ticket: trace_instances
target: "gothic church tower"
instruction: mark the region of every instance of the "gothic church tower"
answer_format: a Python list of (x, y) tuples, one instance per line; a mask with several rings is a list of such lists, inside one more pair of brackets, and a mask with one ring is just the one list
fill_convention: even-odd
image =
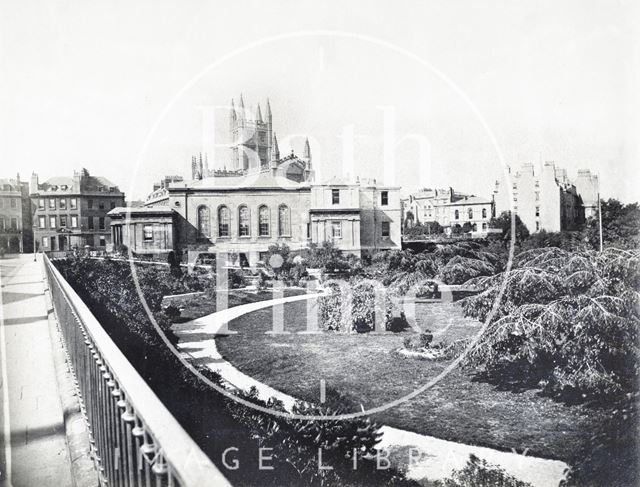
[(242, 170), (246, 172), (261, 169), (269, 166), (269, 162), (272, 158), (272, 143), (273, 137), (271, 108), (268, 99), (266, 105), (266, 122), (263, 118), (259, 103), (253, 116), (245, 109), (243, 98), (240, 94), (239, 107), (235, 107), (234, 100), (231, 101), (230, 122), (230, 134), (232, 142), (231, 165), (231, 170)]

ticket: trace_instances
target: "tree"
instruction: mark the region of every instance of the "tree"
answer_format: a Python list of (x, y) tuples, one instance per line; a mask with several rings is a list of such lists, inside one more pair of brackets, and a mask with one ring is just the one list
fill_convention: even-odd
[(405, 230), (414, 226), (415, 220), (414, 214), (411, 210), (407, 210), (405, 218), (404, 225)]
[[(628, 249), (638, 248), (640, 244), (640, 208), (638, 203), (634, 203), (625, 205), (615, 199), (601, 200), (602, 224), (603, 242), (605, 246), (609, 246)], [(599, 219), (596, 211), (596, 215), (588, 220), (585, 230), (585, 240), (595, 249), (599, 249)]]
[(543, 381), (548, 392), (596, 396), (603, 395), (623, 395), (631, 391), (637, 374), (640, 370), (640, 312), (636, 290), (640, 284), (640, 253), (610, 248), (601, 253), (592, 251), (573, 252), (555, 248), (543, 248), (524, 252), (516, 257), (513, 267), (508, 273), (475, 280), (475, 284), (484, 289), (481, 293), (466, 300), (463, 305), (466, 314), (482, 320), (487, 318), (504, 285), (504, 292), (491, 322), (468, 357), (469, 364), (500, 374), (518, 369), (523, 380)]
[(284, 275), (288, 275), (289, 270), (294, 266), (290, 254), (290, 248), (285, 244), (279, 244), (277, 243), (269, 246), (266, 261), (266, 265), (273, 270), (275, 276), (279, 277)]
[[(502, 240), (505, 246), (508, 245), (511, 240), (511, 229), (512, 217), (510, 211), (505, 211), (500, 216), (492, 218), (489, 223), (489, 228), (502, 229)], [(530, 233), (526, 226), (516, 213), (515, 218), (515, 239), (517, 244), (521, 243), (529, 237)]]

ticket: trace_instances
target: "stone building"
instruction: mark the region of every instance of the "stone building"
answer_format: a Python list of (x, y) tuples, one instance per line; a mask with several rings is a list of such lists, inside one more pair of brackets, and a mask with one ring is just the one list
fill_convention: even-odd
[(273, 129), (271, 108), (268, 102), (265, 122), (258, 106), (254, 120), (248, 117), (241, 96), (239, 109), (233, 109), (230, 118), (230, 136), (234, 142), (229, 169), (209, 169), (206, 155), (192, 158), (192, 179), (155, 186), (154, 192), (148, 197), (144, 212), (119, 207), (110, 212), (114, 242), (124, 244), (139, 253), (162, 254), (171, 250), (186, 252), (226, 253), (238, 257), (239, 263), (252, 265), (263, 259), (272, 244), (285, 244), (294, 251), (306, 248), (312, 243), (332, 242), (345, 253), (360, 256), (362, 252), (382, 249), (401, 248), (401, 213), (398, 187), (384, 187), (372, 182), (334, 180), (316, 184), (309, 141), (305, 141), (302, 158), (292, 154), (280, 158), (276, 135)]
[(436, 221), (444, 230), (446, 234), (457, 233), (464, 230), (470, 232), (476, 236), (485, 236), (488, 232), (488, 224), (494, 214), (492, 201), (487, 199), (472, 195), (465, 195), (450, 188), (446, 189), (425, 189), (412, 195), (402, 201), (404, 220), (407, 227)]
[(584, 214), (585, 220), (596, 216), (598, 208), (599, 192), (599, 180), (598, 175), (592, 174), (590, 170), (586, 169), (579, 169), (577, 175), (575, 182), (576, 189), (582, 201), (582, 205), (584, 209)]
[(34, 173), (31, 178), (30, 193), (33, 211), (34, 233), (36, 249), (44, 251), (59, 251), (87, 247), (105, 250), (111, 239), (109, 211), (124, 204), (125, 196), (114, 183), (103, 177), (91, 176), (85, 168), (69, 177), (53, 177), (40, 184), (38, 175)]
[[(540, 170), (536, 171), (533, 164), (524, 164), (518, 172), (510, 171), (510, 183), (495, 182), (494, 198), (497, 214), (513, 209), (531, 232), (543, 230), (554, 232), (577, 229), (585, 220), (585, 206), (576, 186), (569, 180), (565, 169), (556, 166), (554, 162), (545, 162)], [(597, 176), (593, 176), (586, 170), (583, 174), (583, 182), (590, 181), (589, 190), (597, 186)], [(598, 203), (592, 200), (592, 195), (585, 193), (591, 208)], [(505, 185), (510, 184), (510, 188)]]
[(29, 187), (28, 182), (20, 180), (20, 176), (18, 174), (15, 179), (0, 179), (0, 248), (5, 252), (12, 253), (31, 252), (33, 245), (33, 233), (31, 215), (31, 204), (29, 196)]

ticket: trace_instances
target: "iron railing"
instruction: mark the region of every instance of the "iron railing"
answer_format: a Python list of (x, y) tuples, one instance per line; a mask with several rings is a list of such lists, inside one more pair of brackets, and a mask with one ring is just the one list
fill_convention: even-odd
[(74, 380), (88, 429), (92, 455), (102, 485), (129, 487), (174, 487), (229, 486), (229, 482), (178, 423), (114, 343), (88, 308), (57, 270), (45, 254), (43, 258), (54, 309), (62, 336), (68, 361), (74, 375)]

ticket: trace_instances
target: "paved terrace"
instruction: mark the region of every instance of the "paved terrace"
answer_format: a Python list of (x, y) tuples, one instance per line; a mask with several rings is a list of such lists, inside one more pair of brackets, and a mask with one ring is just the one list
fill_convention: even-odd
[(2, 405), (0, 409), (0, 485), (17, 487), (48, 486), (64, 487), (72, 485), (71, 466), (64, 428), (62, 407), (55, 372), (44, 290), (43, 268), (40, 258), (35, 263), (32, 255), (10, 255), (0, 260), (1, 301), (0, 306), (0, 393)]

